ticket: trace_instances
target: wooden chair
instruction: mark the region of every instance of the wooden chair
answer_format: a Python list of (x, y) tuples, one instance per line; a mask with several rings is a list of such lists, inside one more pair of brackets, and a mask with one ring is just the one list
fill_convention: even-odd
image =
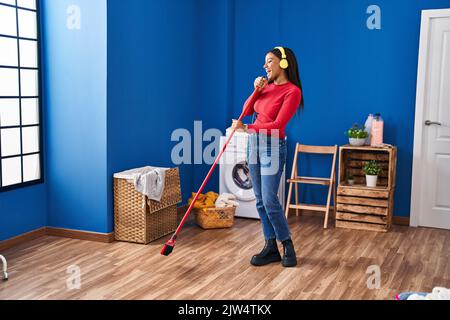
[[(296, 209), (297, 217), (299, 213), (299, 209), (323, 212), (325, 212), (324, 227), (326, 229), (328, 225), (328, 220), (330, 209), (335, 210), (336, 204), (336, 187), (335, 170), (338, 147), (337, 145), (333, 146), (310, 146), (297, 143), (296, 145), (292, 169), (291, 178), (286, 181), (289, 183), (289, 188), (285, 213), (287, 219), (289, 214), (289, 209)], [(330, 178), (305, 177), (297, 175), (297, 162), (299, 153), (316, 154), (326, 154), (333, 155), (333, 159)], [(328, 186), (328, 196), (326, 205), (302, 204), (298, 202), (298, 184), (312, 184)], [(295, 184), (295, 204), (291, 204), (292, 189)], [(331, 196), (333, 192), (334, 206), (330, 207)]]

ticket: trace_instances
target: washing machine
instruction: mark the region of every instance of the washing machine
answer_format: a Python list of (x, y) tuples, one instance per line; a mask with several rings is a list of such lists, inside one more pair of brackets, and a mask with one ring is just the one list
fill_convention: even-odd
[[(219, 189), (220, 194), (225, 193), (229, 193), (235, 195), (239, 204), (236, 210), (235, 217), (260, 219), (256, 207), (256, 199), (253, 190), (249, 170), (247, 164), (247, 152), (248, 134), (243, 132), (235, 132), (232, 139), (228, 145), (219, 162), (219, 174), (220, 178)], [(284, 211), (285, 205), (285, 183), (286, 185), (285, 171), (286, 167), (284, 167), (283, 174), (280, 183), (278, 194), (282, 206)], [(221, 150), (228, 138), (231, 131), (230, 127), (225, 136), (221, 137), (220, 143)]]

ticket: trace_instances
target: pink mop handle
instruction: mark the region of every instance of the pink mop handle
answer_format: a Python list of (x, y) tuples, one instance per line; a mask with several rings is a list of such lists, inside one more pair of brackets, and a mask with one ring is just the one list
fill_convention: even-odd
[[(171, 239), (175, 239), (179, 232), (182, 228), (193, 207), (199, 196), (203, 190), (214, 170), (216, 166), (227, 147), (237, 129), (236, 126), (232, 131), (229, 137), (216, 159), (214, 163), (210, 169), (207, 175), (192, 201), (185, 214), (174, 234)], [(238, 120), (238, 122), (242, 120), (249, 106), (246, 107), (246, 108), (241, 114)], [(258, 90), (256, 88), (255, 90), (252, 95), (252, 96), (256, 94)]]

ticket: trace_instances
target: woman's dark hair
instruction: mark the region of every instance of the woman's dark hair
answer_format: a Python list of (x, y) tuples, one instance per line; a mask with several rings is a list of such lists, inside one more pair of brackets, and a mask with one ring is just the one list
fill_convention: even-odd
[[(287, 75), (289, 81), (295, 85), (300, 88), (301, 92), (302, 100), (301, 98), (300, 107), (303, 108), (304, 106), (304, 98), (301, 81), (300, 79), (297, 60), (295, 55), (293, 51), (289, 48), (287, 48), (283, 47), (285, 51), (288, 62), (288, 67), (285, 71)], [(281, 61), (282, 55), (280, 50), (276, 48), (275, 48), (271, 50), (266, 53), (271, 53), (278, 57)]]

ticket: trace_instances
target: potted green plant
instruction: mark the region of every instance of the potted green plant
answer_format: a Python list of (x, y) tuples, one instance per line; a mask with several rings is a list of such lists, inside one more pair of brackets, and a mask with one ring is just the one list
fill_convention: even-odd
[(354, 124), (351, 128), (346, 131), (345, 134), (349, 137), (349, 141), (350, 145), (355, 146), (362, 146), (365, 144), (366, 140), (368, 137), (368, 132), (365, 131), (364, 127), (360, 127), (358, 124)]
[(350, 185), (354, 185), (354, 177), (350, 172), (348, 175), (348, 184)]
[(366, 185), (369, 187), (376, 187), (377, 185), (377, 180), (378, 176), (382, 171), (382, 169), (379, 165), (375, 160), (372, 160), (368, 162), (363, 166), (363, 172), (365, 173), (366, 177)]

